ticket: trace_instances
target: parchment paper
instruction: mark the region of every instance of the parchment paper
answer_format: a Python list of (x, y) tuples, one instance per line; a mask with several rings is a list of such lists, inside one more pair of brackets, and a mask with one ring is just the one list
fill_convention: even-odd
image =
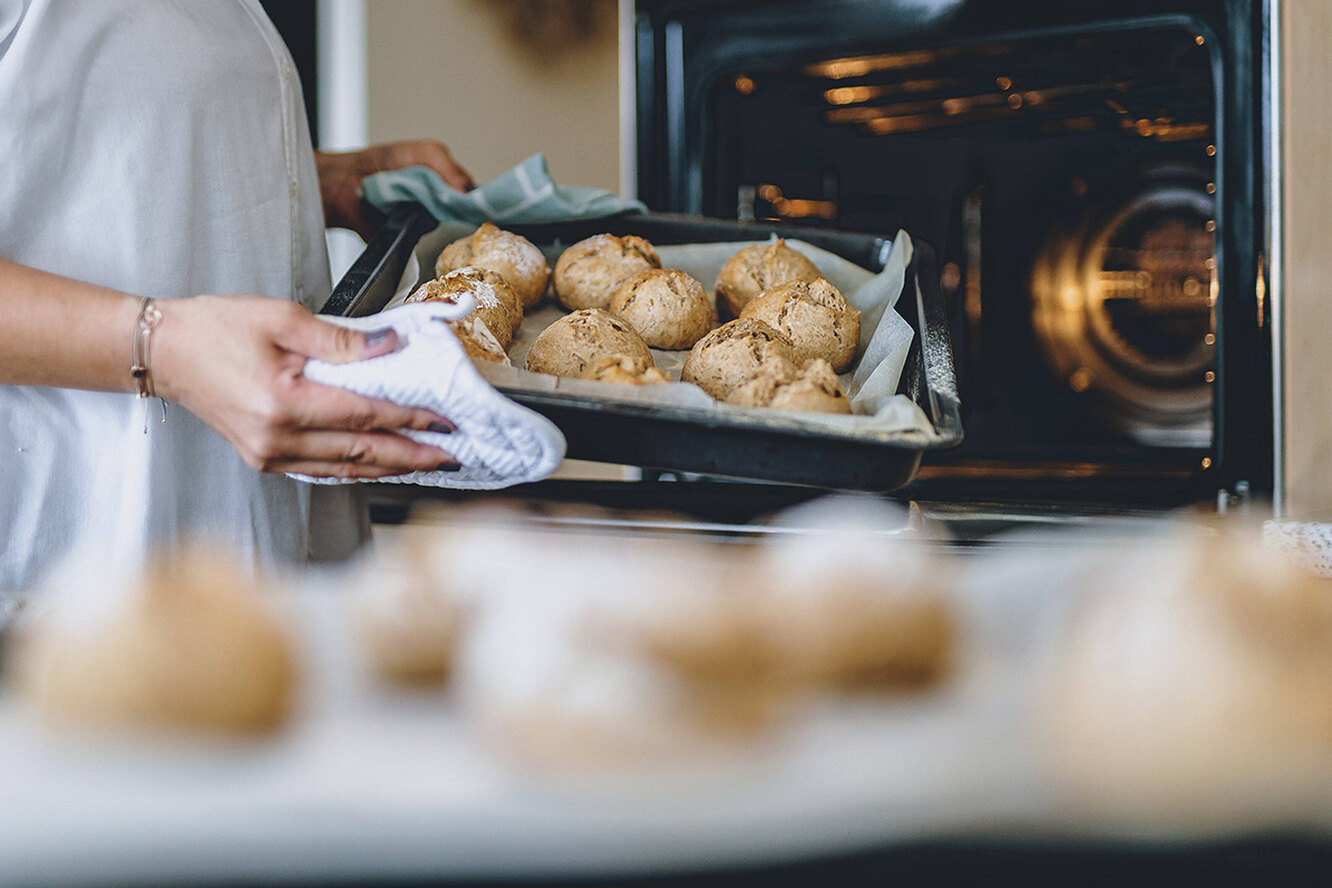
[[(716, 401), (693, 384), (633, 386), (555, 377), (521, 370), (531, 344), (544, 329), (568, 313), (550, 296), (534, 310), (529, 310), (508, 351), (514, 367), (483, 363), (479, 368), (486, 379), (498, 387), (531, 391), (557, 392), (629, 402), (757, 414), (767, 417), (779, 412), (785, 420), (849, 434), (932, 433), (932, 424), (922, 410), (909, 398), (896, 392), (914, 332), (893, 307), (901, 292), (912, 253), (910, 236), (901, 231), (891, 246), (884, 269), (877, 274), (802, 240), (788, 240), (788, 244), (814, 262), (821, 272), (863, 315), (858, 359), (840, 379), (855, 412), (852, 416), (783, 411), (737, 406)], [(757, 241), (656, 246), (664, 267), (683, 270), (710, 289), (722, 265), (741, 248)], [(472, 232), (473, 226), (445, 222), (420, 240), (387, 307), (399, 305), (420, 283), (433, 277), (434, 261), (445, 245)], [(656, 366), (677, 381), (689, 350), (674, 351), (651, 349)], [(552, 267), (568, 244), (557, 242), (542, 249)]]

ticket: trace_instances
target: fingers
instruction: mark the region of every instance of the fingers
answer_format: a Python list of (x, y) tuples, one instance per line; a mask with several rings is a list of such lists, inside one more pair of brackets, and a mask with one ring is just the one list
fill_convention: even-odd
[(308, 358), (315, 358), (330, 363), (346, 363), (380, 356), (394, 351), (398, 344), (397, 333), (391, 328), (387, 327), (366, 332), (357, 331), (319, 319), (304, 309), (293, 305), (291, 316), (275, 332), (275, 343), (286, 349)]
[(345, 390), (298, 379), (285, 404), (300, 406), (276, 407), (263, 422), (268, 431), (239, 448), (253, 467), (266, 472), (294, 472), (315, 476), (355, 478), (375, 478), (421, 471), (457, 471), (461, 465), (448, 451), (415, 441), (394, 431), (412, 429), (447, 434), (457, 430), (452, 422), (431, 412), (364, 397)]
[(401, 406), (387, 400), (368, 398), (340, 388), (319, 384), (301, 378), (295, 381), (288, 414), (280, 419), (287, 427), (312, 430), (355, 431), (396, 431), (408, 429), (448, 433), (456, 430), (451, 421), (428, 410)]
[[(303, 473), (353, 477), (382, 476), (433, 471), (458, 471), (461, 464), (447, 451), (421, 444), (403, 436), (384, 432), (357, 433), (330, 431), (312, 431), (294, 435), (284, 448), (285, 454), (282, 458), (263, 460), (260, 468), (266, 471), (299, 471)], [(293, 466), (324, 466), (319, 472), (306, 471)]]
[[(354, 479), (379, 479), (408, 473), (414, 469), (397, 470), (379, 466), (353, 463), (321, 461), (292, 461), (280, 464), (274, 463), (263, 471), (280, 474), (287, 473), (298, 474), (315, 477)], [(439, 470), (446, 471), (452, 470), (446, 467)], [(421, 471), (429, 471), (434, 469), (425, 469)]]
[(448, 185), (464, 193), (475, 188), (475, 183), (472, 177), (453, 157), (447, 146), (436, 140), (417, 140), (395, 143), (388, 147), (394, 149), (386, 160), (386, 169), (393, 169), (416, 165), (425, 166), (435, 170)]

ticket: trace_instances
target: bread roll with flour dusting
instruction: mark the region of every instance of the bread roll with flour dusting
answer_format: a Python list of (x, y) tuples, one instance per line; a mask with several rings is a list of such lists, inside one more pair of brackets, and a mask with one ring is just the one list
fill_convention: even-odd
[(470, 266), (480, 267), (498, 273), (519, 296), (522, 307), (529, 308), (538, 303), (548, 288), (550, 270), (541, 251), (524, 237), (502, 229), (486, 221), (473, 234), (449, 244), (438, 257), (435, 268), (436, 276), (443, 276), (452, 271)]

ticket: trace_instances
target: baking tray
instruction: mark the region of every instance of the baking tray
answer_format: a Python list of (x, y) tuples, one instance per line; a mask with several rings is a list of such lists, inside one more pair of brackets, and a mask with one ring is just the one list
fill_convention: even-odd
[[(538, 392), (500, 388), (508, 397), (550, 418), (566, 435), (569, 457), (655, 469), (842, 489), (892, 491), (912, 481), (925, 451), (953, 448), (964, 440), (954, 362), (932, 248), (917, 240), (897, 309), (915, 332), (898, 391), (917, 403), (933, 425), (929, 432), (833, 431), (803, 423), (798, 415), (779, 411), (705, 411), (694, 408), (637, 404), (555, 392)], [(746, 223), (679, 215), (645, 213), (553, 224), (503, 226), (543, 246), (559, 241), (567, 245), (600, 232), (639, 235), (658, 245), (767, 239), (772, 236), (804, 240), (875, 272), (882, 270), (893, 240), (889, 237), (768, 223)], [(415, 244), (437, 224), (420, 204), (397, 204), (380, 231), (334, 289), (320, 313), (363, 317), (381, 310), (392, 297)]]

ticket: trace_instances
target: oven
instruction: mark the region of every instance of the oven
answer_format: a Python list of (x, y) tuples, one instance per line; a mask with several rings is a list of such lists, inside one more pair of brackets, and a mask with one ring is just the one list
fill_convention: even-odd
[(950, 0), (637, 0), (633, 22), (636, 179), (639, 195), (652, 209), (865, 231), (905, 230), (934, 246), (958, 372), (966, 442), (954, 451), (930, 454), (907, 495), (919, 498), (1160, 506), (1278, 496), (1270, 287), (1271, 6), (1263, 0), (1095, 0), (1066, 4)]
[[(620, 0), (621, 181), (654, 211), (888, 237), (900, 227), (935, 252), (933, 269), (955, 361), (964, 444), (925, 453), (914, 481), (895, 495), (962, 514), (1109, 514), (1197, 505), (1298, 516), (1325, 514), (1332, 505), (1332, 477), (1323, 469), (1324, 442), (1332, 438), (1332, 356), (1320, 339), (1332, 325), (1332, 301), (1322, 298), (1332, 263), (1318, 236), (1332, 225), (1332, 167), (1321, 110), (1332, 97), (1332, 66), (1319, 41), (1332, 25), (1332, 6), (1274, 0), (1094, 0), (1064, 5), (978, 0)], [(740, 523), (839, 483), (799, 486), (630, 466), (612, 480), (559, 478), (513, 491), (519, 498), (682, 510), (709, 520)], [(405, 514), (404, 500), (435, 493), (386, 490), (377, 495), (381, 518)]]

